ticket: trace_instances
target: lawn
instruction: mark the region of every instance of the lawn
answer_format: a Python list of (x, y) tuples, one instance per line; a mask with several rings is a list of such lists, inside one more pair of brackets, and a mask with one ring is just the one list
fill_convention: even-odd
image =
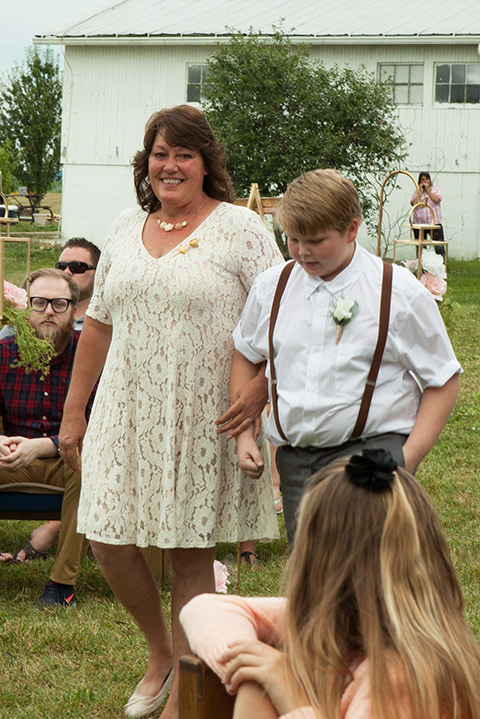
[[(83, 565), (77, 586), (79, 601), (77, 609), (41, 612), (33, 608), (33, 602), (41, 593), (53, 558), (27, 566), (0, 566), (0, 654), (3, 677), (0, 687), (0, 719), (79, 719), (115, 719), (123, 716), (122, 707), (144, 671), (147, 653), (141, 636), (128, 614), (119, 606), (106, 585), (90, 554)], [(479, 292), (480, 262), (472, 261), (450, 263), (448, 296), (442, 309), (455, 349), (464, 369), (460, 397), (451, 418), (438, 443), (419, 469), (418, 478), (430, 493), (448, 538), (465, 598), (467, 619), (480, 639), (480, 491), (478, 479), (480, 425), (480, 363), (478, 352), (480, 296)], [(287, 554), (283, 523), (280, 516), (281, 540), (258, 546), (262, 565), (256, 572), (242, 567), (240, 588), (235, 585), (236, 575), (232, 572), (230, 590), (250, 595), (277, 594)], [(12, 550), (20, 546), (36, 523), (3, 520), (0, 524), (0, 548)], [(53, 264), (57, 252), (39, 250), (32, 254), (32, 268)], [(229, 559), (235, 552), (235, 545), (220, 545), (217, 553), (218, 559)], [(162, 589), (168, 614), (169, 588), (167, 584)]]

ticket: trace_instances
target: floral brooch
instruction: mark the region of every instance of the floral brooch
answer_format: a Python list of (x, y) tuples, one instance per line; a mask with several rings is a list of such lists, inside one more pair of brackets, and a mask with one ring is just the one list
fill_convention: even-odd
[(342, 296), (338, 298), (336, 297), (332, 299), (332, 308), (330, 315), (337, 326), (335, 338), (335, 344), (338, 344), (342, 335), (344, 326), (354, 318), (358, 310), (358, 302), (355, 300), (351, 300), (344, 298), (343, 293)]
[(198, 247), (198, 239), (196, 238), (192, 238), (189, 242), (187, 247), (184, 247), (184, 246), (180, 244), (177, 249), (177, 251), (172, 255), (175, 256), (181, 254), (183, 255), (187, 253), (188, 249), (188, 246), (193, 248)]

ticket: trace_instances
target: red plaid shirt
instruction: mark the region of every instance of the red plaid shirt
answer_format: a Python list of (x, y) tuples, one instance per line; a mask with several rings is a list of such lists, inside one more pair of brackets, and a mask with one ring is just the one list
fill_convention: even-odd
[[(54, 358), (50, 365), (50, 373), (41, 381), (39, 372), (26, 373), (22, 367), (11, 367), (12, 362), (18, 358), (18, 350), (14, 336), (0, 341), (0, 411), (3, 422), (3, 433), (7, 436), (21, 436), (29, 438), (49, 437), (58, 448), (58, 434), (63, 414), (63, 409), (70, 382), (75, 354), (81, 332), (75, 331), (67, 347), (61, 355)], [(90, 414), (96, 387), (90, 397), (86, 412), (87, 420)]]

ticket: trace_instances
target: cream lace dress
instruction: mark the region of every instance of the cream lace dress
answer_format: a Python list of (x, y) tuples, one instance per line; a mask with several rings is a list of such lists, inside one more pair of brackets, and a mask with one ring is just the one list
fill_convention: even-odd
[(260, 480), (251, 480), (237, 470), (235, 441), (216, 434), (215, 420), (229, 407), (228, 380), (233, 349), (232, 332), (239, 319), (251, 284), (259, 273), (282, 260), (276, 244), (254, 212), (222, 202), (182, 245), (188, 250), (183, 254), (176, 249), (159, 258), (153, 258), (143, 246), (142, 233), (147, 214), (139, 209), (125, 211), (116, 219), (104, 249), (96, 276), (95, 290), (87, 315), (113, 327), (113, 335), (84, 442), (82, 457), (82, 490), (78, 514), (78, 529), (89, 538), (106, 543), (169, 548), (209, 547), (220, 541), (237, 541), (278, 536), (270, 476), (266, 471)]

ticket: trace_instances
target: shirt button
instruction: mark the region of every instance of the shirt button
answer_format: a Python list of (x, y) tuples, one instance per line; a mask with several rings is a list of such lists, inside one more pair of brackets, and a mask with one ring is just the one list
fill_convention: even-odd
[(42, 417), (43, 420), (47, 420), (47, 417), (45, 416)]
[(46, 437), (47, 437), (47, 433), (43, 433), (43, 436)]
[(48, 392), (44, 392), (44, 396), (48, 396)]

